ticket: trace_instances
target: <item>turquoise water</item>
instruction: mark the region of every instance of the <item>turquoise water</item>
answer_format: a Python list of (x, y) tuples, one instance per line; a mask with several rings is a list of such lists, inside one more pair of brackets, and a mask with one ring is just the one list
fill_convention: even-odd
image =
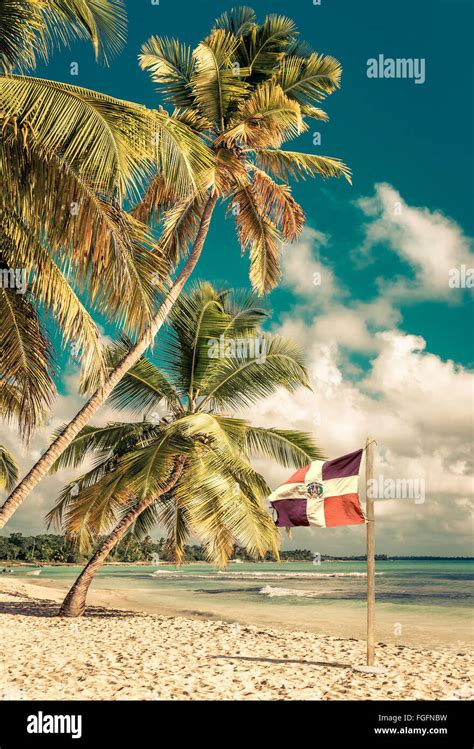
[[(363, 636), (365, 629), (366, 580), (364, 562), (324, 562), (320, 564), (292, 563), (232, 564), (223, 573), (206, 564), (189, 564), (180, 568), (169, 565), (108, 565), (99, 572), (93, 584), (93, 590), (106, 589), (120, 594), (121, 604), (159, 613), (211, 617), (234, 621), (338, 635)], [(474, 561), (408, 561), (381, 561), (376, 563), (377, 617), (381, 639), (414, 642), (424, 645), (468, 643), (472, 641)], [(29, 582), (67, 588), (80, 571), (81, 567), (52, 567), (44, 566), (38, 575), (32, 573), (36, 568), (16, 567), (10, 577), (27, 577)]]

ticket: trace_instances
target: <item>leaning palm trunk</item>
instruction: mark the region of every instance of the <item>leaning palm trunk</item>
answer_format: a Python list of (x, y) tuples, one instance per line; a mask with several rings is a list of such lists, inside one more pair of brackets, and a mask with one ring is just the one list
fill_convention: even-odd
[(212, 214), (218, 198), (216, 194), (211, 194), (204, 209), (194, 244), (187, 260), (157, 312), (148, 328), (95, 393), (59, 435), (7, 499), (0, 511), (0, 528), (3, 528), (10, 518), (28, 495), (48, 472), (50, 468), (103, 404), (114, 388), (144, 353), (159, 331), (193, 271), (200, 257), (208, 232)]
[[(117, 543), (121, 540), (129, 529), (146, 508), (157, 499), (156, 495), (143, 499), (127, 513), (93, 556), (83, 570), (69, 591), (60, 608), (59, 616), (68, 617), (78, 617), (84, 614), (88, 590), (95, 575), (105, 562), (108, 556)], [(183, 471), (185, 462), (183, 458), (178, 458), (176, 467), (168, 484), (163, 490), (162, 494), (169, 492), (178, 481)]]

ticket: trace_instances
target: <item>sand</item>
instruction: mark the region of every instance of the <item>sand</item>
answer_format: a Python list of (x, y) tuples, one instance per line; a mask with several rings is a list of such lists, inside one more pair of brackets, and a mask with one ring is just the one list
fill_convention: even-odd
[(0, 579), (0, 638), (2, 645), (0, 668), (0, 696), (4, 699), (60, 700), (64, 699), (121, 700), (273, 700), (418, 699), (439, 700), (472, 698), (474, 693), (469, 682), (469, 652), (451, 648), (431, 650), (377, 642), (377, 663), (387, 670), (382, 674), (366, 674), (355, 671), (353, 667), (364, 664), (365, 644), (363, 640), (316, 635), (303, 632), (290, 632), (226, 622), (153, 615), (120, 608), (120, 595), (103, 591), (92, 592), (87, 616), (77, 619), (60, 619), (56, 615), (65, 591), (39, 587), (17, 579)]

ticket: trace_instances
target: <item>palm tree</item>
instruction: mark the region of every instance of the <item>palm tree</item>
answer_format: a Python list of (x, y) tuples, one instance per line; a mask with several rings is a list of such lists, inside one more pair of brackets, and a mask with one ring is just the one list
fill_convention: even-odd
[[(213, 163), (203, 143), (189, 128), (160, 112), (74, 86), (24, 75), (25, 70), (34, 69), (38, 58), (46, 59), (53, 44), (67, 42), (73, 35), (90, 38), (99, 58), (120, 49), (125, 33), (125, 11), (119, 0), (0, 0), (0, 179), (0, 313), (3, 323), (0, 330), (0, 381), (4, 386), (0, 398), (0, 416), (17, 419), (22, 434), (26, 439), (48, 411), (55, 393), (53, 351), (38, 311), (49, 313), (82, 364), (83, 391), (93, 391), (104, 381), (105, 367), (99, 331), (86, 306), (138, 335), (148, 326), (156, 307), (157, 294), (165, 291), (170, 266), (157, 247), (154, 233), (122, 208), (125, 201), (136, 200), (144, 180), (159, 172), (172, 182), (176, 200), (199, 187), (199, 171)], [(29, 293), (19, 295), (14, 287), (15, 271), (22, 273)]]
[[(249, 462), (251, 456), (267, 456), (286, 466), (301, 466), (322, 456), (310, 436), (301, 432), (253, 427), (248, 419), (234, 416), (236, 410), (248, 407), (258, 408), (259, 400), (283, 387), (291, 391), (308, 384), (300, 350), (292, 341), (260, 332), (260, 323), (266, 316), (254, 296), (219, 290), (204, 282), (179, 299), (168, 319), (162, 368), (143, 357), (115, 388), (109, 402), (145, 417), (137, 423), (111, 423), (103, 427), (86, 426), (54, 465), (54, 469), (78, 467), (87, 456), (93, 458), (93, 468), (66, 486), (48, 518), (49, 523), (55, 523), (86, 552), (105, 534), (109, 533), (72, 587), (61, 608), (61, 616), (78, 616), (84, 612), (87, 592), (93, 578), (119, 540), (132, 528), (136, 534), (146, 534), (157, 521), (168, 529), (167, 549), (172, 549), (177, 564), (183, 561), (184, 545), (192, 532), (200, 538), (210, 561), (221, 567), (227, 563), (236, 542), (256, 557), (263, 557), (268, 550), (277, 555), (277, 530), (264, 505), (270, 488)], [(111, 357), (123, 356), (123, 342)], [(254, 357), (256, 342), (262, 356)]]
[(66, 426), (15, 490), (0, 511), (0, 528), (4, 524), (103, 403), (114, 388), (145, 352), (160, 329), (194, 269), (203, 249), (214, 210), (218, 201), (226, 202), (235, 219), (238, 238), (243, 250), (250, 250), (250, 283), (259, 294), (267, 293), (278, 283), (280, 246), (298, 238), (304, 224), (304, 213), (291, 195), (290, 178), (345, 176), (350, 181), (350, 171), (339, 159), (280, 149), (284, 142), (307, 130), (309, 117), (326, 121), (327, 115), (316, 105), (340, 85), (341, 66), (334, 58), (309, 52), (297, 39), (297, 31), (292, 20), (272, 14), (260, 25), (251, 9), (241, 8), (220, 17), (210, 35), (193, 50), (176, 40), (153, 37), (143, 46), (139, 64), (150, 73), (174, 111), (168, 120), (192, 130), (213, 155), (213, 168), (207, 191), (191, 189), (183, 200), (177, 201), (163, 170), (151, 180), (143, 198), (134, 211), (135, 218), (164, 224), (159, 248), (168, 261), (185, 261), (149, 326), (72, 421)]

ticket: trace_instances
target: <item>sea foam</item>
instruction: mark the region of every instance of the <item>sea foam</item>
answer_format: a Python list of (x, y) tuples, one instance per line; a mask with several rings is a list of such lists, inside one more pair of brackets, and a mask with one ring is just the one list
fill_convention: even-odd
[[(316, 572), (288, 572), (260, 571), (234, 572), (222, 571), (210, 572), (205, 574), (192, 572), (186, 573), (168, 570), (156, 570), (149, 576), (162, 578), (167, 577), (171, 577), (175, 579), (203, 579), (208, 580), (216, 575), (223, 580), (229, 580), (236, 579), (243, 580), (266, 579), (287, 579), (291, 580), (333, 578), (366, 578), (367, 572), (330, 572), (326, 573)], [(377, 575), (381, 575), (385, 573), (374, 573)]]

